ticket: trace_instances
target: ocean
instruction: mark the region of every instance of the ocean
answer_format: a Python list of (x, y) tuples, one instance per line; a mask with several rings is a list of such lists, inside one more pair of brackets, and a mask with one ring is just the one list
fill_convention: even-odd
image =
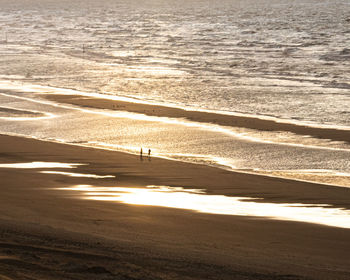
[(132, 101), (231, 115), (245, 116), (313, 127), (336, 128), (340, 131), (350, 131), (350, 1), (290, 1), (284, 0), (160, 1), (48, 1), (8, 1), (0, 0), (0, 133), (35, 137), (41, 139), (138, 153), (140, 147), (151, 148), (154, 156), (207, 164), (233, 170), (346, 186), (350, 186), (350, 147), (348, 142), (334, 141), (290, 133), (231, 127), (158, 117), (145, 117), (138, 114), (54, 104), (41, 99), (40, 92), (60, 94), (68, 92), (79, 95), (95, 94), (101, 98), (127, 98)]

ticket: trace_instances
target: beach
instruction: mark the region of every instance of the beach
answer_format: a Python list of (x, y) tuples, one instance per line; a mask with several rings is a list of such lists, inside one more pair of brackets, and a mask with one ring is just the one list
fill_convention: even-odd
[(183, 1), (95, 0), (60, 1), (54, 0), (3, 0), (0, 7), (0, 280), (121, 279), (125, 280), (226, 279), (251, 280), (350, 280), (350, 51), (349, 46), (350, 4), (343, 0), (258, 0)]
[(111, 175), (116, 177), (101, 179), (68, 177), (63, 175), (38, 173), (40, 169), (0, 168), (2, 181), (0, 190), (1, 224), (1, 279), (219, 279), (348, 279), (350, 274), (349, 267), (349, 230), (321, 225), (252, 217), (207, 214), (172, 208), (134, 205), (82, 199), (76, 192), (60, 189), (74, 185), (141, 187), (149, 185), (164, 185), (176, 187), (207, 189), (208, 193), (244, 197), (259, 197), (274, 203), (320, 203), (350, 209), (348, 198), (349, 189), (307, 183), (268, 177), (230, 172), (207, 166), (155, 158), (141, 161), (139, 156), (123, 153), (2, 135), (0, 139), (1, 145), (1, 163), (48, 162), (62, 162), (86, 164), (77, 166), (73, 172), (86, 174)]

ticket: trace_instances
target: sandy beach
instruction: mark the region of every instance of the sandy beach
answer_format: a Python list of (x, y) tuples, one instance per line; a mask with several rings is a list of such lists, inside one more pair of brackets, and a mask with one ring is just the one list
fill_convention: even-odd
[[(116, 177), (100, 179), (67, 177), (63, 175), (39, 173), (40, 169), (1, 168), (0, 201), (0, 279), (349, 279), (350, 275), (350, 231), (346, 229), (303, 223), (242, 216), (205, 214), (187, 210), (80, 199), (79, 193), (57, 189), (80, 184), (99, 186), (144, 187), (148, 185), (163, 185), (177, 187), (207, 189), (208, 194), (223, 194), (228, 196), (257, 197), (276, 203), (320, 203), (350, 209), (348, 189), (232, 172), (206, 166), (154, 158), (141, 161), (138, 156), (123, 153), (1, 135), (0, 140), (1, 163), (47, 162), (82, 163), (73, 171), (77, 173), (103, 175), (112, 175)], [(63, 170), (58, 167), (46, 170)]]
[(0, 280), (275, 280), (350, 280), (350, 50), (349, 46), (350, 14), (349, 0), (274, 0), (244, 1), (238, 0), (198, 1), (80, 0), (76, 1), (36, 0), (4, 1), (0, 6)]

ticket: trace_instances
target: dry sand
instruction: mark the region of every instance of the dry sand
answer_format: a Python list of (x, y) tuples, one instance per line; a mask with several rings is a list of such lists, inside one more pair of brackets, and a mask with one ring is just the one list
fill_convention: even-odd
[(78, 199), (77, 193), (54, 189), (79, 184), (86, 184), (102, 186), (128, 186), (165, 185), (207, 189), (209, 193), (265, 198), (265, 201), (282, 202), (325, 203), (350, 209), (349, 189), (231, 172), (211, 167), (154, 158), (141, 162), (138, 156), (117, 152), (47, 142), (10, 136), (0, 136), (0, 163), (7, 163), (40, 161), (82, 163), (88, 164), (77, 167), (72, 172), (104, 175), (111, 174), (117, 177), (102, 179), (76, 178), (53, 174), (38, 173), (39, 169), (12, 169), (0, 168), (0, 279), (333, 279), (350, 279), (350, 230), (304, 223), (271, 220), (262, 218), (204, 214), (183, 210), (159, 207), (136, 206), (118, 203)]
[(288, 123), (283, 123), (270, 120), (251, 117), (238, 116), (219, 114), (207, 112), (185, 110), (177, 108), (147, 104), (136, 103), (112, 100), (86, 97), (74, 95), (59, 95), (49, 94), (44, 97), (54, 101), (95, 108), (104, 109), (111, 109), (146, 114), (146, 115), (163, 117), (178, 118), (185, 118), (192, 121), (216, 124), (226, 126), (246, 128), (267, 131), (284, 131), (307, 136), (311, 136), (322, 139), (329, 139), (335, 141), (342, 141), (350, 143), (350, 131), (331, 128), (312, 127)]

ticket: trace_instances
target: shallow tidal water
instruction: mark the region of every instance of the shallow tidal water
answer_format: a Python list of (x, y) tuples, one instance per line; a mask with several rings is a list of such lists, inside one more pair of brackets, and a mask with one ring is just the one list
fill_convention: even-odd
[(336, 185), (349, 186), (350, 172), (349, 160), (350, 156), (350, 149), (343, 145), (339, 148), (327, 145), (311, 146), (305, 144), (295, 144), (267, 141), (243, 131), (237, 131), (231, 128), (199, 123), (178, 119), (151, 117), (139, 114), (109, 110), (101, 110), (60, 104), (40, 99), (36, 93), (27, 92), (0, 94), (0, 101), (7, 106), (19, 110), (33, 110), (49, 116), (45, 118), (35, 117), (24, 120), (13, 117), (0, 119), (0, 132), (7, 134), (11, 134), (37, 138), (52, 141), (76, 144), (123, 151), (138, 154), (141, 147), (152, 150), (152, 156), (157, 156), (180, 160), (213, 165), (223, 168), (245, 172), (255, 172), (273, 176), (287, 177), (304, 180), (321, 182)]

